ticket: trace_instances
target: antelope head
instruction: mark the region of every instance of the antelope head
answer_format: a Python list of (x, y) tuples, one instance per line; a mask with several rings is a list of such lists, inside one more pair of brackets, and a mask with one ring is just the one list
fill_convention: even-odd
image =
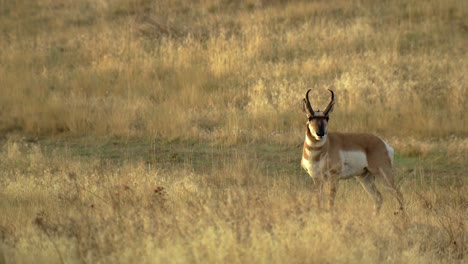
[(334, 94), (332, 90), (328, 89), (331, 94), (331, 99), (328, 105), (323, 112), (319, 110), (315, 111), (312, 107), (309, 98), (309, 92), (312, 90), (310, 89), (306, 92), (306, 96), (303, 100), (303, 109), (308, 119), (307, 123), (307, 127), (311, 134), (315, 139), (319, 141), (326, 137), (329, 118), (329, 115), (332, 111), (335, 103), (334, 98)]

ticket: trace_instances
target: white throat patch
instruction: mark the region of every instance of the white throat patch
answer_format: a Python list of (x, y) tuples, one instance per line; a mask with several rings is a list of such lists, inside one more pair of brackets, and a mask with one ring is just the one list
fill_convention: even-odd
[(313, 147), (318, 147), (322, 146), (326, 143), (327, 137), (327, 135), (325, 135), (319, 139), (315, 136), (313, 134), (314, 138), (318, 141), (310, 141), (312, 140), (308, 137), (306, 137), (306, 142), (308, 146)]

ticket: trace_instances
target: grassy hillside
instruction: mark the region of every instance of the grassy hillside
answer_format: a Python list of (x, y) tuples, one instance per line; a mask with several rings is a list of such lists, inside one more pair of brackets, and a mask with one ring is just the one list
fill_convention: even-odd
[[(467, 211), (468, 117), (465, 113), (468, 96), (467, 82), (468, 2), (455, 0), (367, 1), (199, 0), (195, 1), (171, 0), (38, 0), (0, 1), (0, 263), (385, 263), (465, 263), (468, 252)], [(380, 216), (372, 217), (372, 201), (355, 180), (340, 182), (335, 214), (313, 206), (312, 181), (299, 166), (305, 118), (301, 108), (301, 99), (310, 87), (313, 108), (322, 109), (329, 101), (328, 87), (334, 89), (337, 101), (331, 120), (330, 131), (358, 131), (375, 133), (385, 138), (396, 150), (394, 174), (406, 200), (405, 214), (393, 215), (397, 202), (382, 185), (378, 185), (385, 198)]]
[(322, 109), (328, 100), (327, 87), (335, 88), (338, 102), (333, 116), (332, 129), (344, 131), (371, 131), (387, 136), (441, 137), (467, 135), (468, 125), (464, 109), (467, 102), (467, 73), (468, 9), (466, 1), (331, 1), (151, 1), (147, 0), (121, 1), (2, 1), (0, 5), (0, 54), (1, 66), (0, 131), (22, 131), (36, 136), (60, 133), (129, 136), (154, 136), (166, 139), (196, 139), (232, 143), (256, 140), (270, 140), (273, 134), (276, 140), (286, 143), (302, 139), (303, 118), (300, 101), (307, 89), (312, 88), (313, 105)]

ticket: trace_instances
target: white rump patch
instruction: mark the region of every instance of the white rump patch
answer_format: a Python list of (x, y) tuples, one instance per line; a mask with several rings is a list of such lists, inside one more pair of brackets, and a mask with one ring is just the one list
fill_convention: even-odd
[(392, 167), (393, 166), (394, 150), (394, 149), (383, 140), (380, 138), (383, 143), (384, 143), (387, 150), (387, 153), (390, 159), (391, 163)]
[(367, 158), (365, 153), (360, 151), (340, 151), (340, 153), (342, 161), (342, 177), (350, 177), (359, 175), (363, 173), (365, 168), (368, 166)]

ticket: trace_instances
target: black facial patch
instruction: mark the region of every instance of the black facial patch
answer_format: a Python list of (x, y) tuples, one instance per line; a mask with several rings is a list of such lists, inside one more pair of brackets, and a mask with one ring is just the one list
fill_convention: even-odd
[(310, 121), (319, 119), (323, 120), (324, 118), (327, 122), (329, 121), (329, 117), (327, 115), (326, 117), (320, 116), (316, 117), (318, 116), (311, 116), (313, 117), (308, 117), (308, 121)]
[(318, 125), (317, 135), (320, 136), (324, 136), (325, 132), (325, 126), (324, 119), (320, 119), (322, 120), (319, 120), (317, 125)]
[(328, 121), (329, 118), (324, 116), (313, 116), (315, 117), (310, 117), (308, 118), (309, 124), (313, 129), (315, 133), (318, 136), (324, 136), (326, 133), (326, 129)]

